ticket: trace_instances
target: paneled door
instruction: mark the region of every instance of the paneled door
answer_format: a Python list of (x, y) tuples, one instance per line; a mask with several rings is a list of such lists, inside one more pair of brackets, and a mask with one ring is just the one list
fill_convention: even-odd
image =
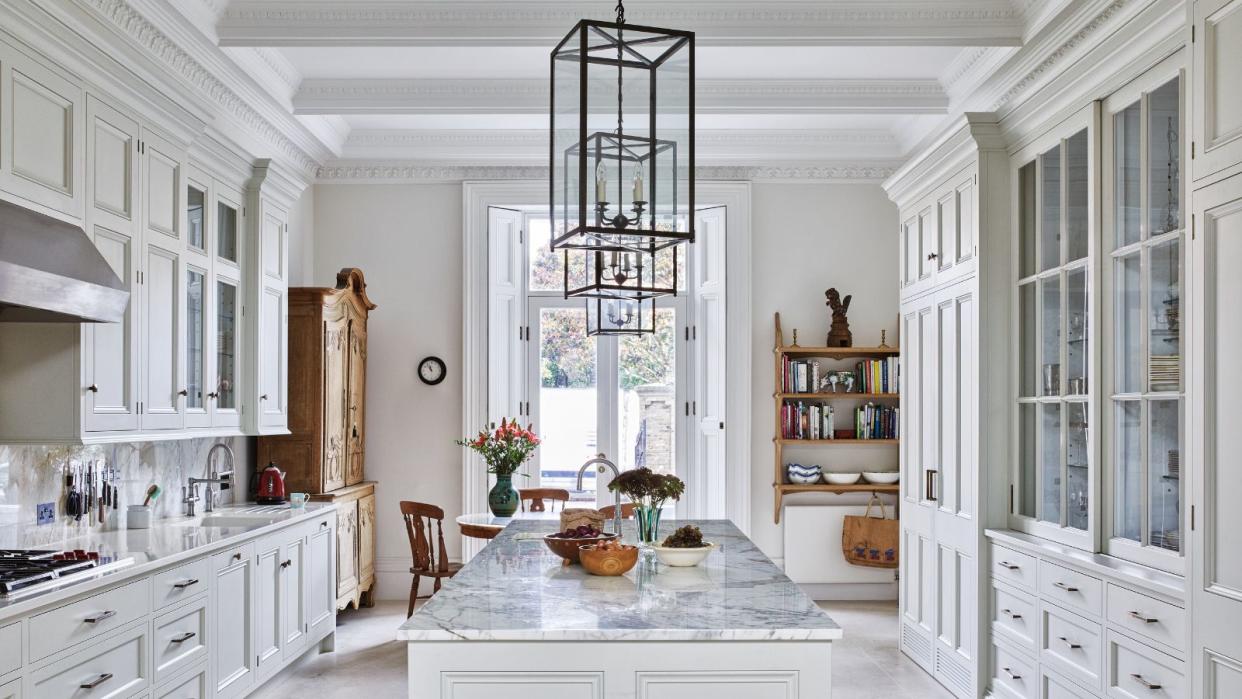
[(346, 485), (351, 485), (361, 482), (364, 477), (364, 425), (366, 365), (366, 352), (367, 342), (365, 321), (356, 317), (349, 321), (348, 364), (349, 369), (346, 392), (346, 442), (347, 448), (346, 471)]
[(928, 488), (935, 462), (935, 442), (929, 421), (935, 410), (935, 388), (933, 384), (936, 342), (936, 309), (934, 296), (927, 295), (904, 304), (901, 311), (902, 365), (902, 394), (900, 419), (901, 521), (899, 610), (901, 627), (900, 647), (904, 653), (929, 672), (933, 672), (936, 592), (936, 559), (934, 529), (936, 505)]
[[(1202, 328), (1203, 340), (1191, 349), (1191, 448), (1193, 462), (1191, 532), (1193, 559), (1191, 581), (1193, 696), (1218, 699), (1242, 696), (1242, 592), (1242, 549), (1232, 537), (1242, 528), (1242, 472), (1237, 459), (1242, 450), (1242, 433), (1236, 427), (1237, 416), (1242, 412), (1242, 368), (1235, 356), (1242, 343), (1242, 317), (1237, 310), (1237, 300), (1242, 297), (1242, 276), (1237, 273), (1236, 262), (1242, 259), (1242, 174), (1194, 192), (1191, 245), (1193, 272), (1193, 327)], [(1203, 399), (1195, 399), (1196, 387), (1202, 387)]]
[(1198, 0), (1194, 5), (1194, 88), (1192, 92), (1194, 101), (1195, 137), (1192, 147), (1194, 156), (1191, 161), (1194, 179), (1199, 180), (1242, 161), (1242, 81), (1238, 80), (1237, 67), (1242, 64), (1242, 0)]
[(144, 310), (142, 372), (140, 419), (142, 429), (181, 429), (184, 425), (184, 403), (181, 392), (185, 387), (185, 357), (181, 349), (184, 333), (184, 241), (183, 236), (184, 154), (172, 144), (144, 129), (141, 150), (143, 193), (143, 245), (142, 296)]

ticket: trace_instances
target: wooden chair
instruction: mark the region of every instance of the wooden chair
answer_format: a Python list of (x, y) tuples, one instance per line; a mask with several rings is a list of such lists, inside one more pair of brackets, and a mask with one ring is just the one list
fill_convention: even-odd
[[(621, 503), (621, 515), (622, 519), (631, 519), (634, 517), (635, 507), (634, 503)], [(610, 505), (599, 509), (599, 511), (607, 520), (611, 520), (614, 516), (616, 506)]]
[(545, 512), (545, 500), (564, 503), (568, 502), (570, 498), (569, 490), (553, 488), (533, 488), (531, 489), (519, 489), (522, 511), (527, 512), (526, 501), (530, 501), (530, 512)]
[[(411, 548), (413, 563), (410, 569), (413, 576), (409, 599), (407, 618), (412, 615), (418, 595), (418, 590), (421, 577), (425, 576), (435, 578), (433, 593), (440, 591), (442, 579), (454, 576), (461, 569), (461, 564), (449, 563), (445, 546), (442, 523), (444, 516), (442, 508), (430, 504), (408, 501), (401, 501), (400, 506)], [(431, 538), (432, 524), (434, 520), (436, 529), (436, 540), (434, 544)]]

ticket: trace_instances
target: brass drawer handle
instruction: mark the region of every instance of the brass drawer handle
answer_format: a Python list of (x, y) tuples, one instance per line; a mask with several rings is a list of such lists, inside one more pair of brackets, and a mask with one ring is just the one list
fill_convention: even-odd
[(1008, 570), (1019, 570), (1020, 566), (1011, 563), (1007, 561), (1000, 561), (999, 564), (1002, 567)]
[(84, 619), (84, 622), (94, 624), (106, 620), (116, 615), (116, 611), (108, 610), (99, 613), (92, 617), (88, 617)]
[(1009, 667), (1001, 668), (1011, 680), (1018, 680), (1022, 679), (1022, 676), (1014, 673)]
[(1135, 611), (1131, 611), (1127, 614), (1132, 618), (1149, 624), (1158, 622), (1158, 618), (1144, 616), (1141, 612)]
[(1065, 636), (1060, 636), (1059, 640), (1066, 644), (1070, 649), (1079, 649), (1082, 647), (1081, 645), (1071, 641)]
[(170, 639), (171, 642), (180, 644), (193, 638), (196, 636), (196, 632), (186, 632), (180, 636)]
[(176, 583), (174, 583), (173, 587), (182, 590), (194, 585), (200, 581), (197, 579), (191, 579), (193, 578)]
[(1014, 612), (1007, 608), (1001, 610), (1002, 614), (1009, 617), (1014, 620), (1021, 619), (1022, 615)]
[(93, 689), (105, 682), (113, 677), (113, 673), (101, 673), (94, 681), (80, 684), (79, 687), (83, 689)]
[(1078, 592), (1079, 588), (1063, 583), (1058, 581), (1053, 583), (1054, 586), (1067, 592)]
[(1153, 683), (1145, 679), (1141, 674), (1134, 673), (1130, 675), (1134, 680), (1149, 690), (1155, 690), (1162, 689), (1162, 685), (1157, 683)]

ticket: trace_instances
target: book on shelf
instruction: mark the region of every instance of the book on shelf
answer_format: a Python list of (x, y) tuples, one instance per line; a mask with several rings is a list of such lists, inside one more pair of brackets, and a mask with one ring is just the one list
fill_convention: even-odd
[(899, 439), (899, 408), (892, 406), (869, 403), (855, 409), (855, 425), (856, 439), (862, 440), (879, 439)]
[[(900, 387), (900, 362), (898, 356), (879, 359), (870, 359), (859, 362), (854, 366), (855, 384), (851, 392), (869, 394), (898, 394)], [(817, 393), (822, 382), (830, 370), (822, 369), (819, 360), (797, 360), (783, 355), (782, 360), (780, 393)]]

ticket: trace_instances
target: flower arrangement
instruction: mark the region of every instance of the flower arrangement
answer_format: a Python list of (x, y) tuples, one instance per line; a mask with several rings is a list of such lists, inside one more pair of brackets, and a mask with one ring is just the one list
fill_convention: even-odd
[(685, 483), (679, 478), (670, 474), (656, 474), (648, 468), (644, 467), (623, 472), (608, 485), (609, 490), (625, 495), (635, 504), (635, 516), (637, 521), (640, 542), (648, 546), (653, 545), (658, 539), (658, 528), (663, 505), (669, 500), (679, 500), (685, 489)]
[(457, 444), (473, 449), (482, 456), (488, 467), (488, 473), (500, 476), (511, 476), (529, 459), (541, 441), (531, 428), (534, 426), (521, 427), (516, 419), (512, 420), (503, 417), (500, 426), (493, 424), (487, 429), (481, 430), (476, 437), (457, 440)]

